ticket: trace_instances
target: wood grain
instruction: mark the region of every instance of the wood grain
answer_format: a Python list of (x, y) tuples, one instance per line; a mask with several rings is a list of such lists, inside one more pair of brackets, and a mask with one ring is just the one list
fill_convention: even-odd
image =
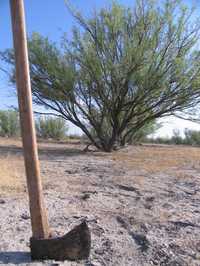
[(46, 211), (44, 204), (44, 201), (42, 193), (42, 185), (40, 175), (40, 169), (39, 164), (35, 130), (32, 107), (32, 100), (30, 79), (28, 57), (25, 23), (24, 7), (23, 0), (10, 0), (10, 4), (12, 21), (13, 38), (14, 44), (16, 68), (16, 79), (18, 94), (18, 98), (20, 114), (21, 128), (23, 143), (23, 147), (27, 181), (29, 195), (31, 219), (33, 236), (38, 239), (45, 238), (49, 238), (49, 228)]

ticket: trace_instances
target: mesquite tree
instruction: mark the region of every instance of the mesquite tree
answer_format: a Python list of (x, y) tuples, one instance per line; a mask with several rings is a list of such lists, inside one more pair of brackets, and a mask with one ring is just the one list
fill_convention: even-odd
[[(66, 35), (62, 41), (62, 49), (58, 49), (56, 45), (38, 34), (33, 34), (29, 40), (29, 52), (32, 88), (35, 103), (46, 107), (52, 113), (57, 114), (80, 128), (97, 148), (107, 151), (112, 151), (114, 147), (122, 145), (130, 141), (141, 128), (158, 118), (176, 113), (192, 107), (200, 101), (200, 81), (199, 77), (200, 69), (200, 54), (196, 46), (199, 36), (200, 24), (191, 19), (192, 11), (181, 5), (180, 1), (166, 1), (159, 8), (154, 1), (137, 1), (133, 8), (127, 8), (115, 3), (109, 9), (102, 9), (91, 17), (86, 19), (80, 14), (71, 10), (78, 24), (73, 30), (72, 38), (67, 39)], [(8, 63), (13, 63), (13, 56), (12, 51), (6, 51), (1, 55)]]

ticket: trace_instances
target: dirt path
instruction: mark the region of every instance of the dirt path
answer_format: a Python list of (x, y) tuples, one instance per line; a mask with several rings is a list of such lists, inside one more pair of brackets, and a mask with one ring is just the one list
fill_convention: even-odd
[(86, 218), (92, 233), (92, 247), (90, 260), (86, 262), (72, 262), (59, 263), (55, 262), (31, 263), (29, 251), (30, 224), (23, 167), (22, 154), (19, 142), (5, 143), (0, 140), (0, 166), (2, 170), (2, 178), (0, 182), (0, 232), (1, 236), (0, 247), (0, 264), (7, 265), (70, 265), (101, 266), (170, 265), (191, 266), (200, 264), (200, 165), (200, 148), (144, 146), (131, 147), (122, 151), (111, 154), (95, 152), (85, 153), (81, 151), (83, 147), (78, 145), (40, 144), (40, 152), (41, 170), (44, 181), (44, 191), (50, 219), (50, 224), (54, 230), (63, 234), (82, 220)]

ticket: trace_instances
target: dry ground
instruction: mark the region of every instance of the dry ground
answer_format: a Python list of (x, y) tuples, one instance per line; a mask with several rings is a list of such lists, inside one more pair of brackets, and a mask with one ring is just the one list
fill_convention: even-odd
[[(92, 235), (92, 247), (90, 259), (86, 262), (44, 262), (45, 265), (76, 265), (95, 266), (99, 265), (111, 266), (142, 265), (146, 266), (151, 265), (185, 266), (200, 265), (200, 148), (151, 145), (139, 146), (133, 146), (111, 154), (99, 152), (82, 152), (84, 146), (77, 143), (62, 144), (50, 143), (39, 143), (39, 150), (45, 197), (50, 219), (50, 224), (54, 230), (63, 234), (84, 219), (88, 222)], [(21, 145), (19, 140), (0, 139), (0, 232), (1, 236), (0, 245), (0, 264), (7, 265), (43, 265), (39, 262), (31, 263), (29, 251), (30, 223), (27, 195)]]

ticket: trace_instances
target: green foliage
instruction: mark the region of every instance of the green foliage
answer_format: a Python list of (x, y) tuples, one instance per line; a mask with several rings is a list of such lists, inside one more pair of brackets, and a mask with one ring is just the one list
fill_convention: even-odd
[(184, 143), (190, 145), (195, 145), (199, 146), (200, 144), (200, 131), (186, 129), (184, 133), (185, 133), (185, 136)]
[(157, 123), (154, 121), (149, 122), (151, 123), (146, 124), (140, 129), (134, 133), (133, 131), (133, 135), (131, 140), (130, 138), (130, 142), (131, 144), (139, 142), (148, 142), (148, 136), (156, 132), (156, 130), (158, 130), (161, 126), (162, 125)]
[(157, 137), (156, 139), (149, 139), (148, 141), (152, 143), (162, 144), (183, 145), (189, 145), (200, 146), (200, 131), (195, 130), (185, 129), (184, 134), (184, 136), (181, 136), (179, 130), (174, 130), (172, 137), (170, 138)]
[[(134, 135), (140, 135), (142, 130), (158, 118), (180, 112), (200, 102), (200, 52), (197, 47), (200, 25), (191, 19), (192, 11), (183, 6), (179, 0), (170, 1), (166, 0), (161, 2), (148, 0), (137, 0), (133, 9), (124, 7), (114, 2), (111, 7), (107, 9), (103, 8), (87, 19), (75, 11), (71, 10), (72, 15), (76, 18), (79, 27), (74, 27), (72, 36), (70, 40), (64, 37), (62, 43), (62, 49), (58, 49), (55, 44), (38, 34), (33, 34), (29, 40), (29, 52), (32, 88), (35, 103), (45, 106), (48, 110), (52, 110), (81, 129), (90, 140), (97, 147), (106, 151), (111, 151), (115, 145), (123, 145), (133, 139)], [(3, 53), (2, 57), (6, 62), (14, 64), (12, 51), (8, 50)], [(10, 80), (15, 81), (14, 74)]]
[(19, 136), (20, 132), (19, 117), (19, 115), (17, 111), (9, 110), (0, 110), (0, 136), (5, 137), (15, 137)]
[(44, 117), (40, 117), (37, 121), (36, 119), (36, 125), (37, 135), (42, 138), (47, 139), (49, 138), (59, 140), (63, 139), (66, 137), (66, 133), (68, 129), (66, 125), (66, 121), (61, 118)]
[(180, 131), (176, 129), (173, 131), (173, 136), (171, 137), (170, 142), (173, 144), (178, 144), (176, 145), (184, 144), (184, 139), (182, 137), (181, 138)]

